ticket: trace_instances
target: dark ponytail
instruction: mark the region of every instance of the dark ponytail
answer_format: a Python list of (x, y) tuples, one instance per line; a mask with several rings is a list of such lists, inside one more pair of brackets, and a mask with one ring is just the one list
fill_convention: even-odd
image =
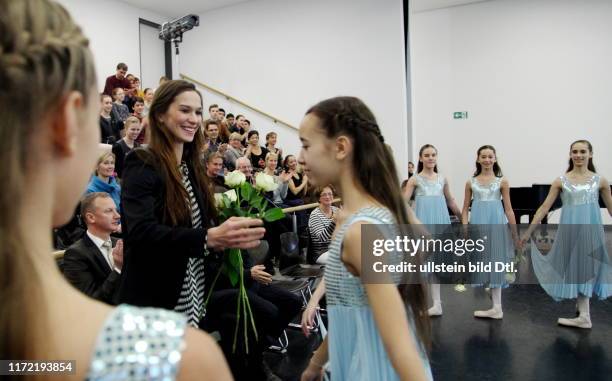
[[(353, 97), (337, 97), (322, 101), (309, 109), (306, 114), (313, 114), (321, 120), (323, 129), (330, 139), (344, 134), (351, 139), (354, 145), (353, 166), (359, 183), (369, 195), (391, 211), (399, 225), (408, 224), (407, 210), (403, 199), (399, 191), (400, 187), (394, 160), (389, 146), (385, 144), (380, 129), (372, 112), (360, 99)], [(428, 349), (430, 341), (430, 328), (427, 310), (425, 287), (423, 283), (418, 281), (409, 281), (399, 285), (398, 288), (405, 302), (411, 307), (419, 339)], [(418, 262), (418, 257), (414, 257)]]

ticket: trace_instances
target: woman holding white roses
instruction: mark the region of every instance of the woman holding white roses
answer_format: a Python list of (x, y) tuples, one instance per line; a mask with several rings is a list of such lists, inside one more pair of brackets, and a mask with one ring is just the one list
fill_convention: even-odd
[(265, 231), (261, 220), (245, 218), (231, 218), (219, 226), (215, 226), (217, 217), (214, 202), (199, 154), (204, 143), (202, 135), (197, 133), (202, 123), (202, 98), (194, 85), (185, 81), (168, 81), (158, 88), (149, 112), (151, 141), (147, 148), (132, 151), (125, 160), (122, 202), (124, 209), (122, 216), (124, 232), (124, 263), (120, 296), (121, 302), (142, 306), (153, 306), (177, 311), (186, 315), (191, 326), (197, 326), (204, 313), (204, 266), (209, 250), (229, 248), (252, 248), (258, 246)]

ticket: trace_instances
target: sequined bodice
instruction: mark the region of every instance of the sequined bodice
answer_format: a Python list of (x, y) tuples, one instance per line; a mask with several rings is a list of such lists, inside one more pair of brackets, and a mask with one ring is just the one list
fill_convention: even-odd
[(334, 237), (329, 246), (329, 258), (325, 270), (326, 297), (329, 305), (354, 306), (364, 306), (368, 305), (367, 295), (359, 277), (352, 275), (345, 266), (342, 260), (342, 244), (345, 234), (352, 223), (359, 221), (363, 221), (370, 224), (394, 224), (395, 220), (392, 215), (387, 209), (371, 207), (362, 209), (348, 218), (337, 230)]
[(180, 314), (162, 309), (148, 308), (141, 308), (125, 305), (119, 305), (107, 319), (98, 337), (88, 375), (86, 380), (144, 380), (158, 380), (168, 381), (175, 380), (184, 348), (184, 337), (186, 326), (186, 318)]
[(564, 206), (588, 204), (591, 203), (598, 203), (599, 195), (599, 189), (600, 175), (595, 174), (586, 183), (578, 184), (574, 184), (565, 176), (561, 176), (560, 178), (562, 185), (561, 198)]
[(444, 178), (440, 175), (438, 175), (436, 180), (430, 180), (418, 174), (415, 176), (417, 183), (415, 191), (415, 196), (442, 196), (445, 182)]
[(501, 198), (501, 185), (502, 179), (501, 177), (497, 177), (490, 183), (486, 185), (480, 184), (474, 176), (471, 180), (471, 185), (473, 197), (473, 201), (499, 201)]

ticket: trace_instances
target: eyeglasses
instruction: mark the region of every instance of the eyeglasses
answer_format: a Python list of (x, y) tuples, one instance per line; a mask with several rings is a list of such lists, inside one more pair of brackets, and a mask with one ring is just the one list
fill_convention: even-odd
[(321, 193), (320, 195), (321, 197), (325, 196), (329, 196), (332, 197), (333, 195), (333, 193)]

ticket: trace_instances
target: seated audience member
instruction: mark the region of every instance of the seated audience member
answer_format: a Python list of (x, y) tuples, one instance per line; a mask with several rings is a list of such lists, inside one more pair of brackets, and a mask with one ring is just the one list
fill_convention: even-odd
[(255, 183), (255, 179), (253, 175), (253, 169), (250, 160), (243, 156), (238, 158), (237, 158), (235, 163), (236, 165), (236, 170), (238, 170), (244, 174), (248, 182), (252, 184), (253, 186)]
[(141, 97), (135, 97), (134, 102), (133, 109), (133, 113), (132, 115), (138, 118), (141, 123), (144, 117), (143, 111), (144, 113), (145, 102), (143, 98)]
[(301, 173), (301, 170), (298, 169), (298, 162), (294, 155), (288, 155), (285, 159), (283, 167), (285, 171), (289, 172), (291, 176), (288, 182), (288, 186), (289, 190), (285, 199), (285, 203), (290, 206), (302, 205), (304, 203), (303, 199), (307, 192), (308, 188), (308, 176)]
[(226, 113), (224, 109), (222, 108), (217, 109), (218, 121), (224, 121), (225, 119), (225, 115)]
[(246, 146), (247, 134), (249, 132), (250, 124), (251, 123), (247, 124), (246, 119), (243, 115), (240, 115), (236, 116), (236, 122), (233, 127), (230, 127), (230, 132), (238, 132), (241, 136), (241, 140), (243, 145)]
[(136, 90), (135, 94), (137, 98), (138, 97), (144, 98), (144, 92), (141, 88), (141, 83), (139, 78), (138, 77), (134, 77), (133, 80), (134, 86)]
[(209, 153), (220, 151), (219, 152), (222, 156), (227, 148), (227, 144), (222, 141), (219, 135), (219, 124), (221, 123), (213, 119), (208, 119), (204, 124), (203, 129), (204, 127), (207, 149)]
[(139, 135), (135, 141), (140, 145), (145, 144), (146, 138), (147, 121), (143, 114), (144, 108), (144, 99), (140, 98), (141, 97), (136, 97), (134, 101), (134, 112), (132, 115), (136, 117), (140, 121), (141, 125), (141, 130)]
[(317, 190), (319, 201), (319, 206), (312, 211), (309, 218), (308, 224), (311, 240), (311, 246), (309, 250), (313, 260), (319, 262), (318, 258), (327, 251), (336, 225), (337, 217), (340, 209), (332, 205), (334, 194), (331, 186), (326, 186)]
[(99, 122), (100, 128), (100, 142), (107, 144), (113, 144), (118, 139), (117, 134), (120, 131), (115, 131), (115, 124), (111, 114), (112, 108), (112, 101), (110, 96), (103, 93), (100, 97), (101, 105)]
[(143, 96), (144, 102), (144, 108), (142, 114), (144, 117), (148, 116), (150, 107), (154, 96), (154, 90), (150, 88), (145, 88), (143, 94), (145, 95)]
[(116, 88), (129, 89), (130, 87), (130, 83), (126, 77), (126, 75), (128, 68), (125, 63), (119, 63), (116, 68), (116, 74), (109, 76), (106, 80), (104, 89), (103, 93), (108, 95), (112, 95), (113, 90)]
[(125, 136), (112, 146), (112, 152), (115, 156), (115, 170), (117, 174), (117, 178), (121, 179), (122, 175), (125, 157), (130, 151), (141, 145), (136, 140), (140, 133), (142, 128), (140, 122), (136, 116), (129, 116), (125, 123)]
[(130, 116), (130, 112), (127, 106), (123, 102), (125, 98), (125, 94), (124, 89), (120, 88), (115, 88), (112, 92), (113, 103), (112, 106), (112, 112), (119, 121), (124, 122)]
[(277, 143), (277, 133), (273, 132), (268, 132), (265, 137), (266, 141), (266, 144), (265, 148), (270, 152), (277, 154), (279, 163), (283, 163), (283, 153), (281, 148), (274, 147)]
[(86, 193), (101, 192), (108, 193), (115, 203), (116, 207), (120, 212), (120, 197), (121, 189), (114, 176), (115, 160), (115, 155), (111, 152), (106, 152), (99, 157), (95, 171), (87, 187)]
[(226, 120), (228, 124), (228, 127), (230, 130), (231, 133), (231, 129), (235, 126), (235, 119), (234, 114), (230, 113), (228, 113), (226, 117)]
[(275, 204), (279, 206), (284, 206), (284, 201), (287, 195), (288, 189), (288, 182), (290, 178), (291, 174), (283, 170), (279, 175), (276, 175), (277, 163), (277, 156), (272, 153), (267, 153), (265, 160), (265, 165), (264, 173), (273, 177), (278, 186), (272, 193), (271, 197), (271, 201)]
[(133, 75), (132, 77), (130, 73), (127, 77), (130, 83), (130, 87), (124, 91), (125, 93), (125, 97), (123, 101), (123, 103), (127, 106), (130, 113), (133, 114), (134, 112), (134, 108), (133, 108), (136, 100), (137, 94), (136, 96), (137, 90), (133, 81)]
[(232, 171), (237, 168), (236, 164), (236, 160), (242, 156), (243, 148), (241, 144), (240, 134), (234, 132), (230, 135), (229, 140), (229, 144), (227, 149), (224, 155), (224, 164), (228, 171)]
[(211, 152), (208, 156), (206, 160), (206, 174), (209, 179), (209, 184), (213, 193), (222, 193), (230, 189), (225, 186), (223, 173), (223, 157), (220, 153), (216, 152)]
[(219, 121), (218, 120), (218, 111), (219, 107), (217, 104), (213, 104), (209, 106), (209, 115), (211, 120)]
[(245, 151), (244, 156), (250, 159), (253, 167), (256, 172), (261, 171), (266, 167), (265, 159), (268, 152), (265, 148), (259, 145), (259, 134), (257, 130), (252, 130), (248, 132), (248, 145)]
[(228, 143), (229, 141), (229, 137), (230, 135), (228, 122), (225, 120), (223, 120), (219, 122), (219, 139), (224, 143)]
[(66, 250), (64, 257), (63, 272), (68, 281), (76, 288), (93, 298), (109, 304), (116, 304), (116, 293), (119, 286), (120, 274), (123, 262), (123, 247), (122, 240), (117, 241), (114, 247), (111, 238), (111, 234), (119, 229), (120, 217), (114, 202), (107, 193), (95, 192), (85, 195), (81, 202), (81, 215), (87, 226), (86, 234)]
[(248, 140), (247, 142), (248, 136), (248, 132), (251, 131), (251, 122), (247, 119), (245, 118), (243, 123), (246, 137), (244, 138), (243, 143), (245, 146), (245, 148), (248, 144)]
[[(283, 169), (291, 175), (291, 176), (288, 182), (288, 191), (284, 201), (285, 205), (292, 207), (302, 205), (304, 204), (304, 198), (306, 197), (308, 189), (308, 177), (302, 174), (301, 168), (298, 168), (298, 162), (294, 155), (287, 155), (283, 164)], [(296, 212), (298, 226), (300, 230), (305, 229), (308, 223), (306, 210)]]

